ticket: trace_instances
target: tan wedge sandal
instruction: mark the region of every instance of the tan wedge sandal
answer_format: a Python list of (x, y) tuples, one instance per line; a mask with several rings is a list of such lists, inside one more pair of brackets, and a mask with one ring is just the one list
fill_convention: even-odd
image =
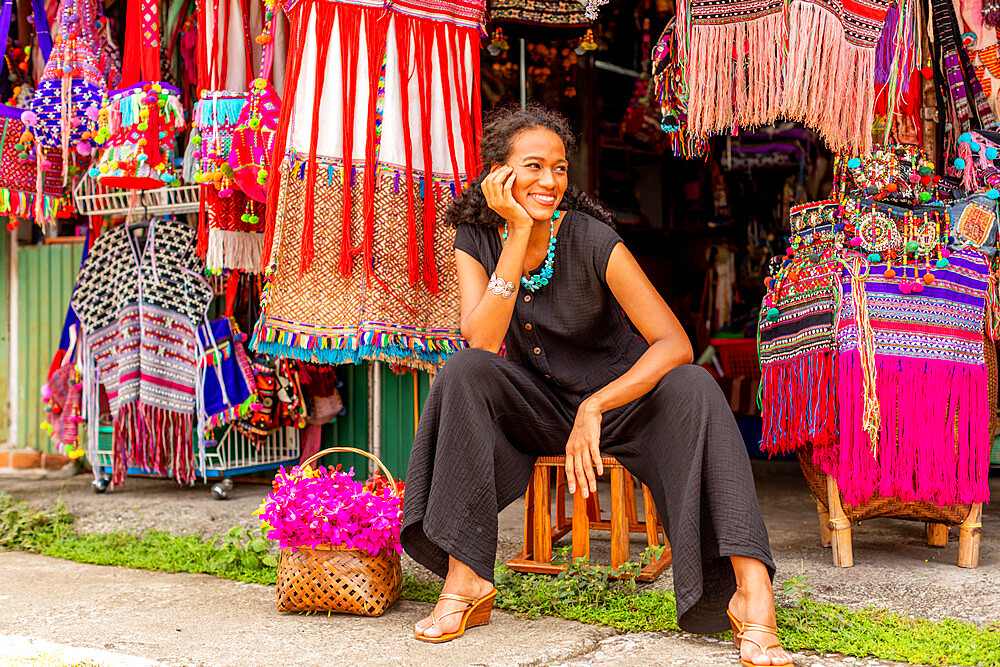
[(432, 627), (448, 616), (460, 613), (463, 614), (459, 627), (455, 632), (444, 634), (438, 637), (429, 637), (415, 630), (414, 635), (419, 640), (432, 643), (440, 643), (452, 640), (462, 635), (467, 628), (486, 625), (490, 622), (493, 603), (498, 591), (494, 588), (490, 593), (478, 599), (466, 596), (445, 593), (440, 595), (439, 599), (446, 599), (461, 602), (469, 605), (464, 609), (459, 609), (443, 614), (439, 619), (431, 614)]
[[(727, 608), (727, 615), (730, 621), (735, 645), (739, 651), (742, 641), (747, 641), (759, 647), (766, 657), (769, 649), (782, 646), (775, 626), (769, 626), (753, 623), (739, 621)], [(780, 641), (764, 645), (755, 640), (744, 636), (746, 632), (759, 632), (772, 635)], [(770, 667), (787, 667), (794, 664), (792, 660), (779, 663), (772, 662)], [(761, 667), (745, 659), (741, 658), (741, 664), (745, 667)]]

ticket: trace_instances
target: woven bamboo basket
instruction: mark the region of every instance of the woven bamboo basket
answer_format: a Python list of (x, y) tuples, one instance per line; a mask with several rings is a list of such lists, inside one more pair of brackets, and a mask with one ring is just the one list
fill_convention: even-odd
[[(387, 550), (372, 556), (361, 550), (321, 544), (318, 548), (287, 548), (282, 550), (277, 571), (277, 603), (279, 611), (293, 612), (314, 611), (338, 612), (366, 616), (380, 616), (398, 599), (403, 584), (399, 553)], [(367, 452), (350, 447), (336, 447), (322, 450), (303, 463), (303, 467), (328, 453), (346, 452), (364, 455), (374, 461), (386, 476), (394, 489), (398, 488), (394, 479), (379, 459)]]

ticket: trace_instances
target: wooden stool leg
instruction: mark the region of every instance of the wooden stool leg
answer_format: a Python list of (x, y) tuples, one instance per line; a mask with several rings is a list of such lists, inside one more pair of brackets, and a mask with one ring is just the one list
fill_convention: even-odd
[(525, 559), (532, 560), (534, 552), (534, 481), (532, 477), (525, 495), (524, 541), (523, 555)]
[(972, 506), (967, 517), (960, 526), (959, 553), (958, 566), (965, 568), (974, 568), (978, 567), (982, 514), (982, 503), (977, 503)]
[(926, 537), (928, 545), (934, 547), (946, 547), (948, 540), (948, 528), (947, 524), (940, 523), (926, 522)]
[(851, 527), (842, 506), (838, 486), (835, 478), (827, 475), (827, 506), (830, 511), (830, 521), (829, 525), (832, 533), (833, 558), (835, 567), (853, 567), (853, 557), (851, 539)]
[(565, 475), (565, 471), (563, 467), (558, 467), (556, 470), (556, 529), (563, 529), (567, 524), (565, 508), (565, 494), (566, 488)]
[(651, 493), (646, 485), (642, 484), (642, 488), (644, 507), (644, 523), (648, 546), (659, 546), (658, 523), (658, 517)]
[(589, 541), (590, 531), (588, 513), (587, 508), (588, 504), (579, 488), (573, 496), (572, 535), (573, 558), (589, 557)]
[(534, 528), (533, 533), (533, 560), (548, 563), (552, 562), (552, 530), (550, 505), (551, 501), (551, 493), (550, 470), (545, 466), (535, 466), (533, 474), (533, 482), (535, 498), (533, 517)]
[(635, 489), (635, 483), (633, 478), (630, 473), (624, 470), (626, 511), (627, 522), (629, 527), (638, 524), (637, 503)]
[(586, 500), (587, 512), (591, 522), (600, 522), (602, 519), (598, 493), (593, 494), (590, 494)]
[(617, 568), (626, 562), (630, 557), (629, 548), (629, 531), (625, 509), (626, 495), (624, 469), (615, 467), (610, 470), (611, 490), (611, 567)]
[(831, 532), (829, 524), (830, 522), (830, 514), (828, 509), (816, 498), (816, 503), (821, 533), (821, 543), (823, 547), (830, 547), (832, 543)]

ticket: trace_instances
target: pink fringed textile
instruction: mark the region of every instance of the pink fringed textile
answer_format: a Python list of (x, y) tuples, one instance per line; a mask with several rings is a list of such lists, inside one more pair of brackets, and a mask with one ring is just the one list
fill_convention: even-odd
[(682, 22), (681, 29), (686, 31), (686, 81), (689, 92), (689, 130), (694, 134), (718, 134), (771, 123), (780, 117), (800, 121), (818, 131), (833, 149), (867, 153), (871, 147), (876, 94), (875, 75), (876, 47), (890, 0), (834, 0), (827, 2), (792, 0), (789, 5), (775, 0), (768, 2), (694, 0), (690, 2), (690, 22)]
[[(875, 493), (909, 502), (922, 501), (944, 506), (988, 501), (989, 489), (987, 482), (990, 446), (987, 371), (983, 352), (985, 305), (989, 267), (980, 252), (968, 249), (952, 254), (947, 268), (934, 268), (934, 282), (917, 293), (902, 295), (896, 281), (882, 278), (886, 265), (873, 265), (863, 283), (845, 279), (839, 319), (837, 371), (837, 404), (840, 439), (837, 458), (814, 457), (814, 463), (837, 479), (845, 503), (861, 505)], [(866, 397), (866, 378), (875, 380), (877, 436), (871, 439), (865, 427), (866, 411), (874, 407)], [(872, 333), (858, 337), (854, 300), (864, 298)], [(862, 365), (863, 347), (874, 356), (874, 368), (866, 371)]]
[(815, 455), (828, 457), (832, 447), (837, 441), (837, 427), (834, 373), (834, 356), (832, 350), (819, 350), (762, 366), (763, 418), (763, 445), (770, 454), (790, 453), (806, 444), (811, 444)]
[(989, 416), (986, 367), (957, 365), (950, 362), (878, 356), (876, 360), (880, 411), (882, 419), (878, 445), (878, 458), (874, 457), (867, 433), (859, 427), (864, 409), (861, 369), (857, 349), (838, 357), (837, 401), (839, 410), (841, 440), (836, 460), (814, 454), (814, 463), (837, 478), (845, 503), (861, 505), (876, 493), (908, 502), (922, 501), (944, 506), (988, 501), (989, 446), (983, 446), (987, 439)]

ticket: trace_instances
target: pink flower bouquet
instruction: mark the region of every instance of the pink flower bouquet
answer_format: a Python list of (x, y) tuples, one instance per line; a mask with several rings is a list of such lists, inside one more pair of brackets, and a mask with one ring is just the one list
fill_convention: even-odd
[(354, 481), (354, 469), (346, 472), (336, 469), (301, 467), (295, 466), (289, 474), (282, 466), (275, 479), (273, 488), (258, 511), (269, 539), (278, 541), (281, 549), (302, 547), (314, 549), (321, 545), (358, 549), (373, 556), (383, 551), (401, 553), (399, 538), (401, 517), (401, 500), (387, 484), (368, 491), (362, 483)]

